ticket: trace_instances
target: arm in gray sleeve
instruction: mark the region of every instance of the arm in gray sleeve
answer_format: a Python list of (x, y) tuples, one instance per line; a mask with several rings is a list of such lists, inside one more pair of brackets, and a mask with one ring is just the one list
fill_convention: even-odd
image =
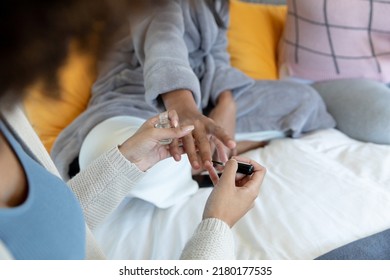
[(146, 17), (140, 21), (133, 28), (132, 33), (135, 50), (144, 69), (144, 73), (146, 97), (146, 102), (151, 105), (156, 106), (163, 110), (163, 104), (158, 101), (158, 96), (163, 93), (179, 89), (187, 89), (191, 91), (197, 104), (200, 105), (200, 88), (198, 79), (191, 68), (188, 59), (188, 50), (184, 40), (184, 26), (183, 13), (179, 1), (163, 1), (165, 2), (157, 7), (155, 13)]
[(253, 81), (243, 73), (230, 65), (230, 56), (227, 50), (228, 43), (227, 32), (227, 28), (229, 24), (229, 6), (228, 1), (221, 1), (217, 3), (216, 9), (226, 28), (220, 27), (218, 32), (217, 39), (212, 48), (211, 52), (215, 62), (215, 73), (211, 90), (211, 98), (213, 103), (215, 104), (220, 93), (226, 90), (231, 90), (235, 96), (238, 96), (245, 88), (253, 83)]

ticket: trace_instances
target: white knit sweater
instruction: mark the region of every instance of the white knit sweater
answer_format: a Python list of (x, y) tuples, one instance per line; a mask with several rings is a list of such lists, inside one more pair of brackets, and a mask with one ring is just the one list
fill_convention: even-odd
[[(101, 156), (86, 169), (70, 180), (68, 184), (74, 192), (79, 200), (83, 210), (86, 221), (87, 233), (87, 259), (104, 259), (105, 257), (96, 242), (91, 232), (102, 221), (116, 208), (123, 198), (137, 183), (143, 176), (144, 172), (140, 171), (135, 165), (125, 159), (116, 147), (114, 147)], [(185, 247), (182, 253), (181, 259), (231, 259), (235, 258), (233, 236), (231, 230), (223, 221), (216, 219), (208, 219), (201, 222), (194, 234)], [(49, 155), (28, 121), (20, 107), (11, 110), (1, 109), (1, 114), (4, 121), (7, 122), (17, 137), (31, 152), (42, 165), (50, 172), (59, 177), (59, 174)], [(0, 259), (8, 258), (12, 258), (12, 254), (8, 251), (4, 243), (0, 239)]]

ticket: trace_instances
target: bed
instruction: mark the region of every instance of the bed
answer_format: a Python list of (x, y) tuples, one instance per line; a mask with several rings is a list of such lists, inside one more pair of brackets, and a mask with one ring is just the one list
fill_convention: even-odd
[[(350, 138), (335, 128), (310, 133), (298, 139), (284, 138), (274, 139), (265, 147), (245, 153), (266, 167), (268, 171), (259, 196), (253, 209), (233, 227), (238, 259), (314, 259), (332, 250), (390, 228), (390, 146), (359, 142)], [(204, 204), (212, 188), (199, 188), (191, 195), (181, 199), (173, 207), (159, 208), (141, 199), (129, 197), (93, 232), (109, 259), (177, 259), (201, 218)], [(229, 32), (229, 49), (232, 59), (232, 64), (254, 78), (277, 79), (277, 65), (275, 61), (278, 39), (281, 33), (286, 9), (282, 6), (236, 2)], [(88, 70), (96, 66), (97, 61), (73, 51), (60, 77), (62, 94), (61, 100), (49, 101), (36, 92), (26, 103), (26, 113), (49, 152), (58, 133), (86, 108), (90, 94), (90, 88), (95, 78)], [(62, 118), (53, 117), (61, 114)], [(285, 1), (274, 1), (280, 4)]]
[[(390, 146), (357, 142), (335, 129), (312, 132), (299, 139), (284, 138), (272, 140), (268, 146), (251, 151), (246, 154), (267, 167), (267, 174), (259, 196), (253, 209), (233, 227), (238, 259), (314, 259), (336, 248), (390, 228)], [(140, 199), (132, 198), (125, 199), (116, 211), (99, 227), (95, 231), (96, 237), (110, 259), (177, 259), (182, 249), (200, 220), (205, 202), (212, 188), (200, 188), (195, 194), (166, 209), (162, 209)]]

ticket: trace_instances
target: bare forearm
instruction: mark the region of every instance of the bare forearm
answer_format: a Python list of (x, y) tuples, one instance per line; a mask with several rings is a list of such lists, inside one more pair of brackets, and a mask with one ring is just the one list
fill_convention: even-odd
[(171, 110), (175, 109), (178, 113), (180, 117), (180, 112), (189, 110), (192, 111), (198, 111), (192, 92), (188, 90), (182, 89), (181, 90), (177, 90), (166, 93), (162, 95), (162, 99), (166, 109)]
[(216, 106), (220, 106), (224, 108), (224, 110), (228, 111), (235, 114), (236, 110), (236, 105), (232, 92), (229, 90), (222, 92), (218, 97)]
[(234, 101), (234, 100), (233, 96), (232, 91), (228, 90), (221, 92), (219, 96), (218, 95), (217, 103), (223, 102), (227, 102)]
[[(233, 140), (234, 138), (236, 127), (236, 104), (233, 95), (231, 91), (227, 90), (219, 94), (216, 105), (210, 113), (209, 117), (214, 120), (216, 124), (220, 126)], [(235, 149), (227, 148), (227, 146), (222, 149), (226, 152), (224, 153), (218, 152), (218, 156), (220, 160), (225, 161), (231, 156), (235, 154)]]

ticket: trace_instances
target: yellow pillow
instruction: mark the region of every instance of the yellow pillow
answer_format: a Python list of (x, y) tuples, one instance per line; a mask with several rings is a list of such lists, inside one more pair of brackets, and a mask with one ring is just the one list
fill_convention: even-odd
[(59, 83), (60, 97), (56, 99), (44, 96), (39, 85), (32, 88), (30, 93), (24, 103), (26, 114), (35, 130), (46, 148), (50, 152), (53, 144), (59, 133), (75, 119), (80, 113), (84, 111), (87, 106), (90, 96), (91, 87), (95, 79), (96, 60), (93, 55), (81, 51), (73, 44), (66, 63), (59, 73)]
[(231, 64), (245, 73), (249, 76), (255, 79), (278, 79), (277, 55), (278, 43), (282, 35), (287, 9), (285, 5), (274, 5), (243, 2), (236, 0), (230, 0), (230, 22), (228, 28), (228, 48), (231, 58)]

